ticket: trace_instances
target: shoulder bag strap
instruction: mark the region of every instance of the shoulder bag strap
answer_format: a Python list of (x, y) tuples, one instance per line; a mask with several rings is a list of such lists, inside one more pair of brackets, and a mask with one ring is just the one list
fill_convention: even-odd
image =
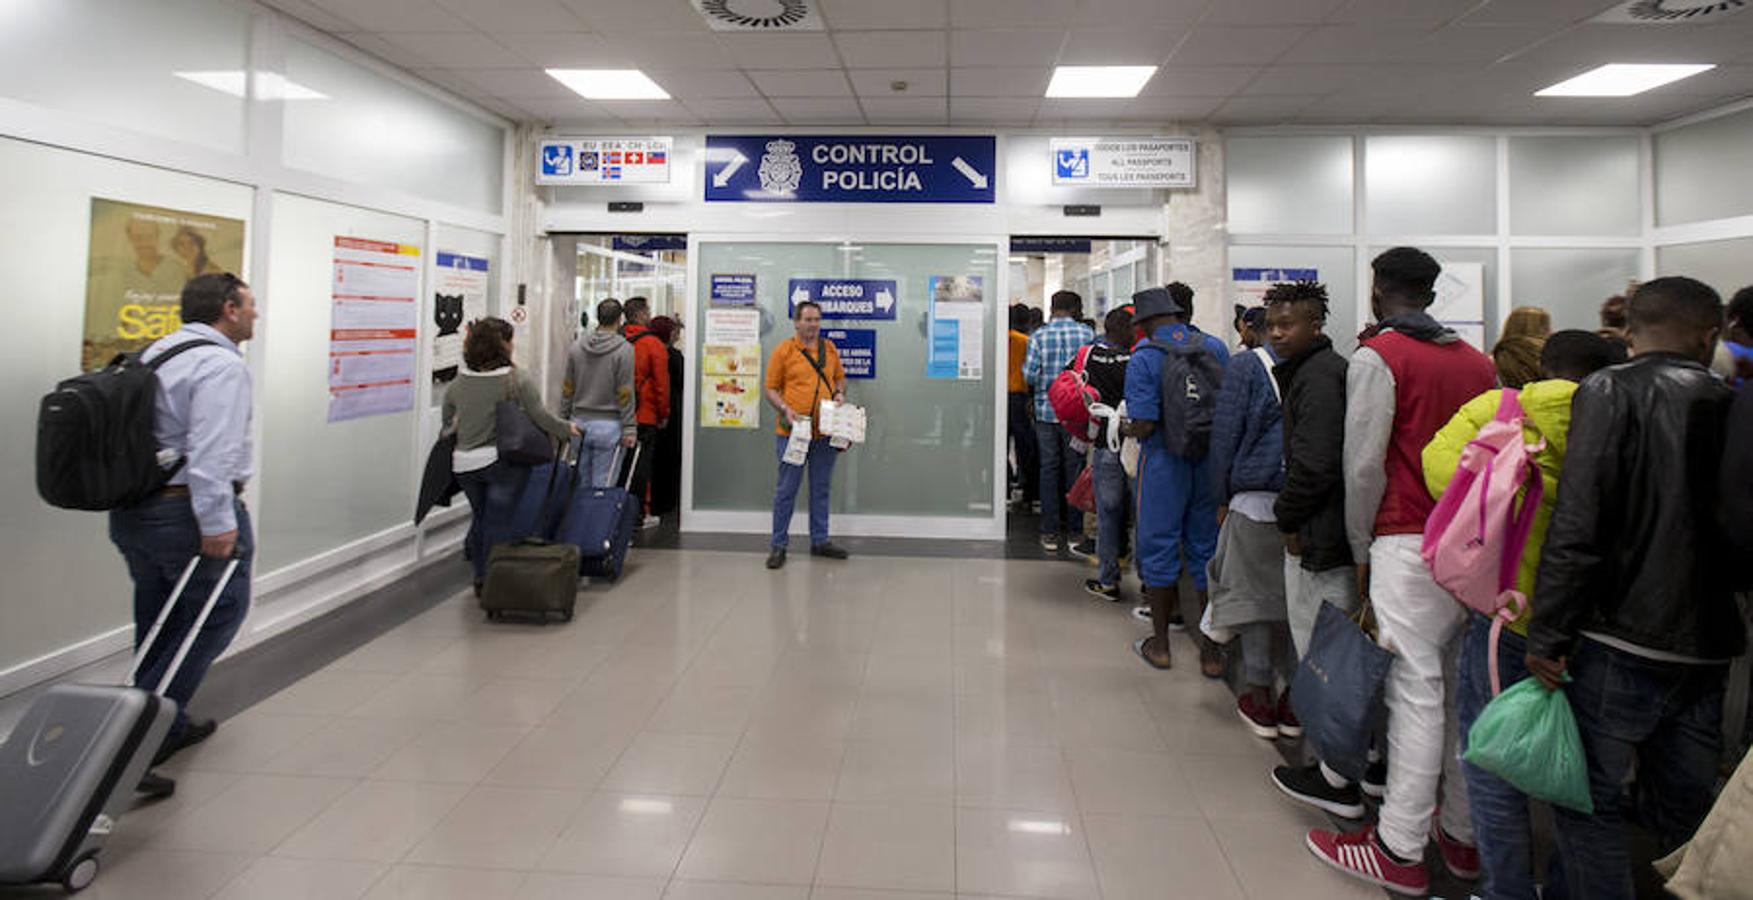
[(1251, 351), (1261, 363), (1265, 370), (1267, 380), (1278, 403), (1282, 406), (1283, 400), (1280, 387), (1276, 380), (1273, 370), (1274, 366), (1271, 358), (1270, 351), (1263, 347), (1257, 347)]
[[(835, 388), (827, 379), (821, 362), (810, 355), (800, 342), (795, 344), (798, 352), (802, 355), (815, 371), (822, 385), (828, 387), (831, 395)], [(825, 359), (825, 339), (823, 340), (821, 354)]]
[(220, 346), (214, 341), (203, 338), (199, 338), (176, 345), (162, 352), (152, 360), (144, 364), (149, 368), (155, 371), (170, 360), (187, 351), (208, 346)]

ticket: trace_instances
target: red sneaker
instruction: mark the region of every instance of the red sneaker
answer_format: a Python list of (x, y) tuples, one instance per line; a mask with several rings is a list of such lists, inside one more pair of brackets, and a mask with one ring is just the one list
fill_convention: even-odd
[(1279, 737), (1281, 732), (1275, 709), (1270, 703), (1256, 703), (1252, 691), (1244, 691), (1237, 701), (1237, 712), (1250, 731), (1256, 736), (1264, 740), (1273, 740)]
[(1281, 736), (1287, 738), (1300, 738), (1303, 733), (1303, 729), (1292, 708), (1290, 700), (1290, 692), (1287, 688), (1280, 696), (1277, 707), (1278, 730)]
[(1379, 846), (1373, 825), (1358, 832), (1349, 834), (1314, 829), (1308, 833), (1306, 841), (1309, 850), (1324, 862), (1344, 873), (1394, 892), (1412, 896), (1424, 896), (1429, 890), (1429, 878), (1422, 861), (1404, 865), (1396, 861)]
[(1440, 852), (1446, 868), (1458, 879), (1473, 880), (1479, 876), (1481, 869), (1479, 852), (1476, 846), (1463, 843), (1449, 836), (1440, 826), (1440, 809), (1439, 816), (1433, 817), (1431, 835)]

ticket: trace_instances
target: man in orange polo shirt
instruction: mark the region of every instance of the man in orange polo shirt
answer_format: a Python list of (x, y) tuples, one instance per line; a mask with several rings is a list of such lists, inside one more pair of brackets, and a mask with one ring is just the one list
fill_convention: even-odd
[(779, 464), (768, 569), (778, 569), (785, 564), (790, 524), (797, 494), (808, 469), (811, 555), (834, 559), (847, 559), (847, 551), (829, 542), (829, 502), (832, 471), (837, 453), (826, 438), (814, 432), (804, 464), (790, 465), (783, 460), (794, 422), (802, 418), (817, 422), (821, 400), (843, 401), (846, 377), (835, 345), (821, 336), (821, 310), (818, 304), (807, 301), (797, 304), (793, 312), (795, 335), (777, 346), (766, 364), (765, 397), (779, 414), (776, 443)]

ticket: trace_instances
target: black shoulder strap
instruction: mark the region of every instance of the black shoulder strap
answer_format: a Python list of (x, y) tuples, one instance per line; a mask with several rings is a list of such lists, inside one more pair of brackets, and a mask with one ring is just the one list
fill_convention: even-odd
[[(828, 387), (831, 394), (835, 388), (827, 379), (821, 362), (810, 355), (800, 342), (796, 344), (799, 352), (809, 363), (815, 371), (822, 385)], [(825, 358), (826, 340), (822, 339), (822, 354)]]
[(164, 351), (149, 362), (145, 363), (148, 368), (155, 371), (173, 358), (189, 350), (205, 346), (219, 346), (216, 342), (208, 339), (200, 338), (179, 344)]

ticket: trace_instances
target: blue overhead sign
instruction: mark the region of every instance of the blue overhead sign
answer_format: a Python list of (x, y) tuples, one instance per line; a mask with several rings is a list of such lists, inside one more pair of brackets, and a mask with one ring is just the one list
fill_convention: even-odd
[(821, 332), (837, 349), (847, 379), (871, 379), (876, 377), (876, 339), (877, 333), (875, 329), (825, 329)]
[(893, 320), (897, 318), (898, 296), (898, 281), (890, 279), (791, 279), (788, 284), (789, 312), (795, 313), (796, 305), (806, 301), (812, 301), (820, 305), (824, 319), (870, 319)]
[(994, 203), (997, 159), (993, 136), (929, 136), (711, 135), (707, 136), (705, 200), (715, 202), (942, 203)]

